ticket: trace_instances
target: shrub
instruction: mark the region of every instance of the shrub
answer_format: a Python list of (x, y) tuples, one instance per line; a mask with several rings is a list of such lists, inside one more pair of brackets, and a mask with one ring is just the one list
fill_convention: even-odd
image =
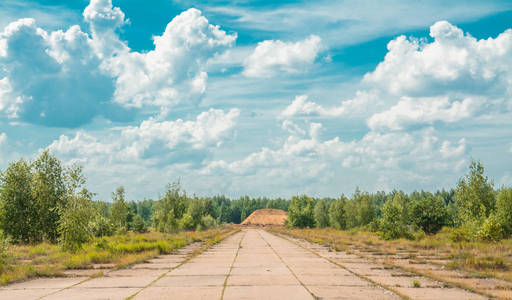
[(288, 218), (288, 223), (290, 226), (302, 228), (307, 227), (314, 227), (315, 222), (314, 219), (314, 200), (306, 195), (301, 196), (296, 196), (292, 197), (289, 207)]
[(94, 236), (98, 237), (109, 236), (113, 234), (114, 232), (114, 227), (110, 219), (103, 216), (99, 214), (97, 214), (91, 223), (92, 231)]
[(401, 203), (398, 194), (393, 198), (389, 198), (385, 203), (382, 208), (382, 215), (380, 227), (382, 231), (382, 237), (385, 239), (396, 239), (402, 237), (409, 237), (407, 226), (403, 222), (402, 213), (403, 215), (403, 208)]
[(145, 224), (143, 219), (140, 215), (136, 215), (134, 218), (132, 225), (134, 231), (137, 232), (142, 233), (147, 231), (147, 229), (146, 224)]
[(440, 196), (434, 196), (431, 194), (420, 198), (414, 201), (412, 205), (411, 216), (413, 224), (420, 228), (426, 233), (430, 234), (438, 232), (446, 223), (447, 215), (447, 210), (443, 200)]
[(345, 229), (346, 227), (346, 219), (345, 210), (346, 198), (342, 196), (340, 199), (337, 199), (333, 202), (331, 204), (329, 208), (329, 221), (330, 225), (338, 229)]
[(216, 220), (210, 215), (207, 215), (202, 217), (201, 222), (203, 225), (205, 229), (212, 228), (217, 226)]
[(496, 201), (496, 212), (498, 220), (503, 225), (504, 233), (508, 235), (512, 234), (512, 188), (503, 188), (499, 190)]
[(480, 228), (476, 233), (476, 237), (482, 240), (493, 241), (498, 241), (502, 239), (505, 235), (504, 227), (501, 223), (499, 218), (494, 214), (492, 214), (485, 220)]
[(193, 230), (195, 227), (194, 221), (193, 217), (189, 214), (185, 213), (183, 216), (179, 221), (179, 228), (185, 230)]
[(315, 223), (317, 227), (327, 227), (329, 224), (329, 218), (328, 207), (325, 200), (321, 199), (316, 204), (314, 209)]
[(472, 161), (469, 173), (459, 181), (455, 195), (455, 201), (457, 205), (460, 217), (463, 222), (464, 223), (477, 221), (482, 222), (489, 216), (494, 209), (495, 205), (495, 192), (492, 184), (484, 174), (484, 167), (480, 162)]

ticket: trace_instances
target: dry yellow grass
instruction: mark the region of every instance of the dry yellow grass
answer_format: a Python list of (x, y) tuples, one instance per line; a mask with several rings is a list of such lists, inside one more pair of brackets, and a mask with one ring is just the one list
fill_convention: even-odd
[(303, 239), (328, 246), (338, 251), (345, 251), (389, 265), (397, 266), (410, 271), (471, 290), (505, 299), (512, 299), (512, 239), (508, 239), (497, 242), (464, 241), (454, 242), (452, 235), (452, 230), (447, 228), (435, 235), (426, 236), (419, 240), (409, 240), (403, 239), (387, 241), (382, 239), (375, 233), (356, 230), (343, 231), (329, 228), (323, 229), (299, 229), (273, 228), (272, 231)]

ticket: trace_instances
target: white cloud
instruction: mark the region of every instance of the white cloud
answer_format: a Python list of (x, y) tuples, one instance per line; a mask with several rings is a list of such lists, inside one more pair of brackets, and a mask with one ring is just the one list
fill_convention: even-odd
[(23, 121), (52, 126), (64, 126), (75, 127), (87, 122), (95, 115), (100, 113), (100, 103), (109, 100), (113, 90), (113, 84), (109, 76), (100, 70), (100, 59), (95, 55), (91, 46), (91, 41), (86, 33), (82, 32), (79, 26), (72, 26), (66, 31), (54, 31), (50, 33), (36, 26), (35, 19), (21, 19), (9, 24), (0, 35), (0, 65), (5, 77), (1, 78), (0, 91), (1, 108), (11, 117), (20, 117)]
[(49, 145), (48, 149), (70, 160), (86, 161), (91, 160), (96, 164), (105, 163), (109, 164), (116, 163), (141, 163), (145, 160), (154, 163), (165, 161), (169, 163), (199, 163), (203, 160), (193, 161), (208, 154), (210, 148), (220, 146), (223, 140), (229, 137), (233, 132), (239, 113), (239, 109), (232, 109), (226, 113), (222, 110), (210, 109), (209, 111), (201, 113), (192, 121), (184, 121), (180, 119), (173, 121), (165, 121), (159, 122), (152, 118), (143, 122), (138, 126), (121, 127), (109, 135), (102, 137), (96, 137), (82, 131), (77, 132), (73, 138), (63, 135)]
[(395, 95), (441, 95), (447, 92), (480, 93), (491, 95), (497, 93), (501, 95), (505, 92), (509, 93), (512, 75), (508, 63), (512, 58), (512, 30), (507, 30), (497, 37), (479, 40), (464, 34), (462, 30), (445, 21), (439, 21), (430, 27), (430, 35), (434, 40), (430, 43), (424, 40), (411, 39), (401, 36), (389, 42), (388, 47), (389, 51), (386, 55), (384, 61), (380, 63), (374, 71), (365, 75), (364, 81), (368, 83), (382, 87)]
[[(372, 176), (371, 182), (364, 183), (365, 187), (374, 190), (378, 188), (382, 188), (382, 184), (389, 183), (390, 188), (397, 188), (412, 180), (417, 180), (416, 185), (438, 183), (435, 174), (442, 172), (451, 173), (459, 171), (467, 164), (467, 151), (464, 139), (457, 142), (441, 141), (436, 135), (434, 129), (430, 128), (410, 133), (396, 132), (384, 133), (370, 132), (360, 139), (344, 142), (337, 137), (323, 141), (318, 134), (322, 127), (319, 123), (311, 123), (308, 136), (302, 138), (302, 132), (292, 133), (284, 142), (281, 147), (276, 149), (264, 148), (248, 155), (244, 159), (228, 162), (224, 160), (211, 161), (203, 171), (204, 174), (221, 174), (226, 173), (235, 178), (259, 178), (262, 185), (280, 182), (287, 185), (303, 185), (311, 181), (316, 184), (336, 178), (347, 172), (371, 172)], [(338, 183), (337, 188), (351, 189), (356, 185), (361, 185), (361, 181), (344, 177), (346, 182)], [(283, 178), (294, 178), (287, 182), (283, 182)]]
[(368, 119), (367, 124), (373, 130), (385, 129), (396, 130), (402, 130), (416, 126), (432, 125), (437, 122), (453, 123), (472, 116), (479, 110), (483, 100), (476, 100), (472, 98), (467, 98), (461, 101), (455, 101), (451, 103), (448, 97), (426, 98), (415, 98), (403, 97), (396, 105), (385, 111), (375, 114)]
[(326, 118), (331, 117), (336, 117), (344, 115), (357, 116), (379, 108), (383, 104), (378, 101), (374, 92), (357, 91), (356, 96), (352, 99), (342, 101), (339, 106), (325, 107), (313, 101), (308, 100), (308, 96), (304, 95), (296, 96), (293, 102), (282, 111), (280, 115), (281, 118), (287, 118), (303, 116), (317, 116)]
[(97, 115), (103, 115), (109, 118), (126, 117), (130, 115), (116, 104), (128, 107), (147, 107), (150, 111), (158, 109), (163, 116), (177, 103), (196, 103), (205, 91), (207, 78), (206, 67), (207, 60), (232, 45), (236, 39), (236, 34), (230, 35), (213, 25), (195, 9), (190, 9), (175, 17), (167, 26), (162, 35), (154, 37), (154, 50), (147, 52), (132, 52), (125, 41), (121, 41), (117, 32), (128, 21), (120, 8), (112, 6), (111, 0), (92, 0), (82, 14), (91, 29), (91, 35), (83, 31), (77, 24), (65, 31), (59, 30), (50, 32), (38, 27), (34, 19), (20, 19), (9, 24), (0, 34), (0, 109), (10, 117), (18, 117), (26, 122), (59, 127), (77, 127), (89, 122)]
[(321, 42), (321, 38), (315, 35), (311, 35), (307, 39), (293, 43), (289, 43), (278, 40), (266, 40), (258, 44), (254, 51), (244, 62), (244, 69), (243, 74), (248, 77), (267, 78), (273, 77), (282, 73), (295, 74), (305, 72), (314, 62), (322, 48)]
[[(236, 39), (236, 34), (230, 35), (216, 26), (210, 24), (198, 9), (189, 9), (174, 18), (167, 26), (163, 34), (154, 38), (155, 49), (145, 53), (133, 52), (125, 45), (120, 46), (113, 52), (118, 54), (107, 61), (106, 68), (111, 71), (116, 80), (116, 88), (114, 100), (124, 105), (137, 107), (148, 106), (155, 106), (160, 108), (164, 114), (173, 106), (179, 103), (196, 103), (205, 91), (206, 87), (207, 74), (205, 69), (207, 60), (211, 58), (217, 53), (222, 51), (233, 45)], [(110, 43), (109, 32), (107, 30), (105, 39), (108, 46)], [(102, 37), (103, 32), (97, 34)]]

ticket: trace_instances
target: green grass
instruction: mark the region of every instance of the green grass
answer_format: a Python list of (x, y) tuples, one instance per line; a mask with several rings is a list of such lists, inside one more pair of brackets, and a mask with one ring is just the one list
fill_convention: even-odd
[(35, 277), (62, 276), (62, 272), (67, 269), (81, 269), (92, 268), (94, 264), (112, 264), (114, 268), (122, 268), (132, 264), (146, 261), (159, 255), (171, 253), (186, 245), (195, 242), (201, 242), (208, 246), (219, 242), (235, 229), (229, 228), (213, 229), (196, 232), (182, 232), (175, 234), (169, 234), (153, 232), (139, 234), (131, 233), (101, 238), (96, 238), (84, 245), (83, 249), (75, 253), (63, 251), (58, 245), (44, 242), (36, 245), (11, 245), (7, 250), (4, 259), (0, 260), (0, 285)]

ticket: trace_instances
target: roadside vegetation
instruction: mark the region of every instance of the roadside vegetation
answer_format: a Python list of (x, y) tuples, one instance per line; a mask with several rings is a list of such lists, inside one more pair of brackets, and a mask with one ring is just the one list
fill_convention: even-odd
[(36, 276), (54, 276), (66, 269), (84, 268), (103, 263), (123, 266), (174, 250), (193, 241), (209, 241), (225, 235), (229, 230), (224, 224), (240, 223), (255, 210), (263, 208), (281, 209), (288, 212), (287, 228), (279, 231), (322, 243), (337, 249), (351, 250), (366, 247), (372, 251), (385, 253), (406, 252), (399, 249), (411, 250), (410, 256), (422, 255), (450, 268), (459, 268), (511, 280), (512, 256), (512, 188), (500, 187), (496, 189), (492, 182), (485, 174), (483, 165), (477, 161), (472, 162), (466, 175), (461, 178), (454, 189), (433, 192), (417, 191), (408, 194), (400, 190), (370, 193), (357, 189), (351, 197), (342, 195), (338, 198), (315, 198), (305, 195), (295, 196), (290, 199), (251, 198), (247, 196), (232, 200), (224, 196), (202, 197), (188, 195), (178, 181), (168, 184), (159, 198), (136, 201), (127, 199), (125, 187), (119, 186), (112, 194), (110, 199), (97, 200), (95, 194), (87, 189), (87, 182), (81, 167), (77, 165), (67, 166), (46, 150), (32, 162), (21, 159), (11, 163), (0, 174), (0, 283)]

